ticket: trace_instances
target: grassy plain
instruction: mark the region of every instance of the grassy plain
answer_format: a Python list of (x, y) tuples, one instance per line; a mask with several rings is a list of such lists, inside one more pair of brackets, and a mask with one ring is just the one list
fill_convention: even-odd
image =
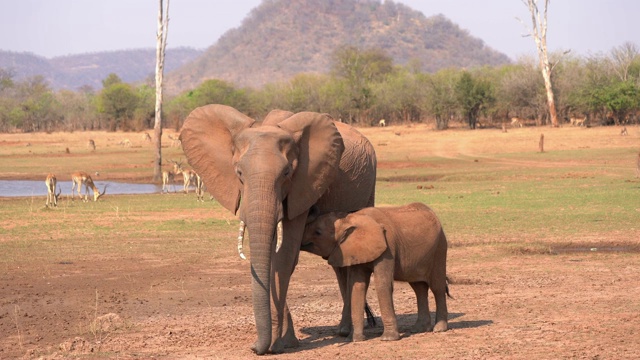
[[(636, 164), (640, 147), (640, 127), (629, 127), (629, 136), (620, 136), (619, 128), (520, 128), (503, 133), (497, 129), (435, 131), (425, 125), (360, 129), (375, 146), (378, 158), (377, 205), (392, 205), (420, 201), (432, 206), (441, 218), (450, 243), (449, 270), (455, 299), (449, 302), (451, 331), (445, 334), (405, 334), (405, 353), (397, 353), (392, 344), (369, 339), (374, 353), (354, 344), (346, 347), (332, 335), (340, 305), (331, 271), (321, 259), (303, 253), (293, 281), (289, 297), (302, 347), (288, 351), (283, 358), (363, 355), (367, 358), (425, 357), (496, 358), (552, 358), (581, 357), (626, 358), (640, 351), (637, 341), (640, 288), (638, 277), (640, 254), (640, 178), (636, 177)], [(64, 193), (57, 209), (44, 208), (45, 197), (0, 198), (0, 334), (0, 357), (137, 357), (184, 358), (199, 357), (239, 358), (250, 356), (249, 346), (254, 336), (250, 300), (248, 263), (237, 260), (234, 241), (237, 219), (214, 201), (197, 203), (193, 194), (107, 195), (98, 202), (71, 201)], [(71, 171), (100, 172), (100, 180), (152, 181), (153, 146), (136, 133), (77, 132), (45, 134), (0, 134), (0, 179), (44, 179), (47, 172), (55, 172), (60, 180), (69, 180)], [(397, 285), (396, 308), (402, 324), (411, 322), (415, 312), (415, 299), (406, 284)], [(179, 160), (185, 158), (167, 137), (163, 158)], [(540, 133), (545, 134), (545, 153), (537, 152)], [(89, 137), (97, 142), (96, 152), (87, 147)], [(551, 341), (557, 346), (555, 354), (545, 351)], [(125, 138), (131, 139), (132, 147), (118, 145)], [(106, 326), (101, 315), (113, 314)], [(532, 336), (526, 344), (520, 343), (522, 337)]]

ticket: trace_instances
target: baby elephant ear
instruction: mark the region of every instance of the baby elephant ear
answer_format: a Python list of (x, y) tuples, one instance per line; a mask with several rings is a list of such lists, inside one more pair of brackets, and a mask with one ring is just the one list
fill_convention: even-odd
[(384, 227), (378, 223), (370, 216), (357, 214), (350, 214), (336, 226), (336, 237), (338, 245), (328, 258), (329, 264), (336, 267), (343, 267), (372, 262), (382, 255), (387, 248), (387, 244)]

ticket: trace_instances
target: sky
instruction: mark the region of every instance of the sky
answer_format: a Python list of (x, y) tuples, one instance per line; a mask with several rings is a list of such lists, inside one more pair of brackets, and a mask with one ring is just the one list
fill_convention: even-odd
[[(31, 53), (48, 58), (82, 53), (156, 47), (158, 0), (0, 0), (0, 50)], [(547, 42), (550, 51), (571, 50), (572, 55), (583, 56), (606, 54), (627, 41), (640, 46), (640, 32), (637, 25), (640, 4), (639, 0), (552, 0), (549, 5)], [(535, 54), (535, 44), (532, 38), (526, 36), (531, 26), (531, 17), (525, 4), (520, 0), (396, 0), (428, 16), (442, 14), (473, 36), (482, 39), (486, 45), (516, 60), (520, 57)], [(243, 19), (263, 0), (174, 0), (170, 2), (168, 48), (184, 46), (203, 50), (214, 44), (226, 31), (241, 26)], [(545, 1), (539, 0), (541, 9)]]

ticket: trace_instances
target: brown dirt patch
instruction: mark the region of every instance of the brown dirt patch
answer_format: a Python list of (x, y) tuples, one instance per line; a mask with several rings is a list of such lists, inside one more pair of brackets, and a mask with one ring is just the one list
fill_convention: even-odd
[[(293, 279), (289, 299), (301, 345), (279, 356), (284, 359), (312, 359), (364, 357), (378, 359), (421, 358), (634, 358), (640, 350), (636, 325), (640, 319), (640, 285), (637, 274), (640, 270), (637, 251), (573, 251), (539, 254), (516, 253), (481, 244), (451, 247), (449, 257), (452, 299), (449, 303), (451, 331), (439, 334), (412, 334), (407, 331), (416, 318), (415, 298), (408, 284), (397, 283), (394, 298), (402, 335), (399, 342), (380, 342), (381, 326), (365, 330), (368, 338), (364, 343), (346, 343), (334, 334), (340, 311), (340, 301), (332, 270), (319, 258), (304, 253)], [(159, 258), (138, 253), (121, 259), (96, 258), (91, 261), (70, 261), (34, 264), (18, 268), (5, 267), (0, 279), (0, 334), (0, 358), (60, 358), (94, 356), (126, 358), (251, 358), (249, 346), (255, 339), (247, 262), (230, 252), (204, 262), (187, 264), (176, 258)], [(628, 243), (628, 239), (612, 237), (587, 246), (604, 248)], [(379, 316), (374, 284), (368, 298)]]

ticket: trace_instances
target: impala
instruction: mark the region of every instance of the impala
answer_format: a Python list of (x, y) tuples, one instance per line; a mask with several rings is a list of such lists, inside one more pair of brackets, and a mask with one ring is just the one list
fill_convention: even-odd
[(181, 142), (179, 138), (178, 137), (174, 137), (170, 134), (168, 134), (168, 138), (172, 141), (171, 146), (173, 147), (177, 147), (181, 145)]
[(514, 127), (523, 127), (523, 123), (522, 119), (521, 119), (517, 117), (512, 117), (511, 120), (511, 126)]
[(51, 205), (55, 207), (56, 205), (57, 207), (57, 201), (59, 196), (61, 192), (61, 188), (58, 188), (59, 190), (58, 194), (55, 194), (57, 183), (57, 179), (55, 175), (51, 173), (49, 173), (46, 178), (45, 183), (47, 187), (48, 194), (47, 197), (46, 205), (47, 207)]
[(127, 138), (124, 139), (117, 144), (121, 146), (124, 147), (131, 147), (132, 145), (131, 141)]
[[(197, 177), (197, 175), (194, 170), (188, 169), (183, 169), (182, 166), (182, 161), (178, 162), (171, 160), (171, 161), (174, 165), (174, 171), (173, 169), (174, 174), (182, 174), (183, 178), (184, 185), (183, 190), (186, 193), (188, 193), (191, 182), (193, 180)], [(198, 195), (198, 190), (196, 187), (196, 192)]]
[(197, 201), (198, 201), (204, 202), (204, 195), (205, 189), (203, 180), (200, 175), (199, 176), (196, 172), (195, 176), (196, 184), (196, 189), (195, 189), (197, 197)]
[(88, 201), (88, 192), (91, 187), (93, 191), (94, 201), (96, 201), (105, 194), (107, 185), (106, 185), (101, 193), (98, 188), (94, 183), (90, 175), (85, 172), (79, 171), (81, 172), (76, 172), (71, 175), (72, 179), (72, 199), (74, 195), (74, 189), (77, 185), (77, 189), (78, 194), (82, 199), (81, 189), (82, 185), (85, 184), (85, 193), (84, 202)]
[(166, 188), (166, 192), (168, 192), (168, 184), (172, 184), (175, 193), (175, 183), (174, 185), (175, 179), (175, 174), (173, 171), (167, 170), (163, 170), (162, 173), (162, 193), (164, 193)]
[(585, 125), (586, 117), (580, 118), (576, 118), (572, 117), (571, 119), (570, 117), (570, 124), (573, 126), (583, 126)]

